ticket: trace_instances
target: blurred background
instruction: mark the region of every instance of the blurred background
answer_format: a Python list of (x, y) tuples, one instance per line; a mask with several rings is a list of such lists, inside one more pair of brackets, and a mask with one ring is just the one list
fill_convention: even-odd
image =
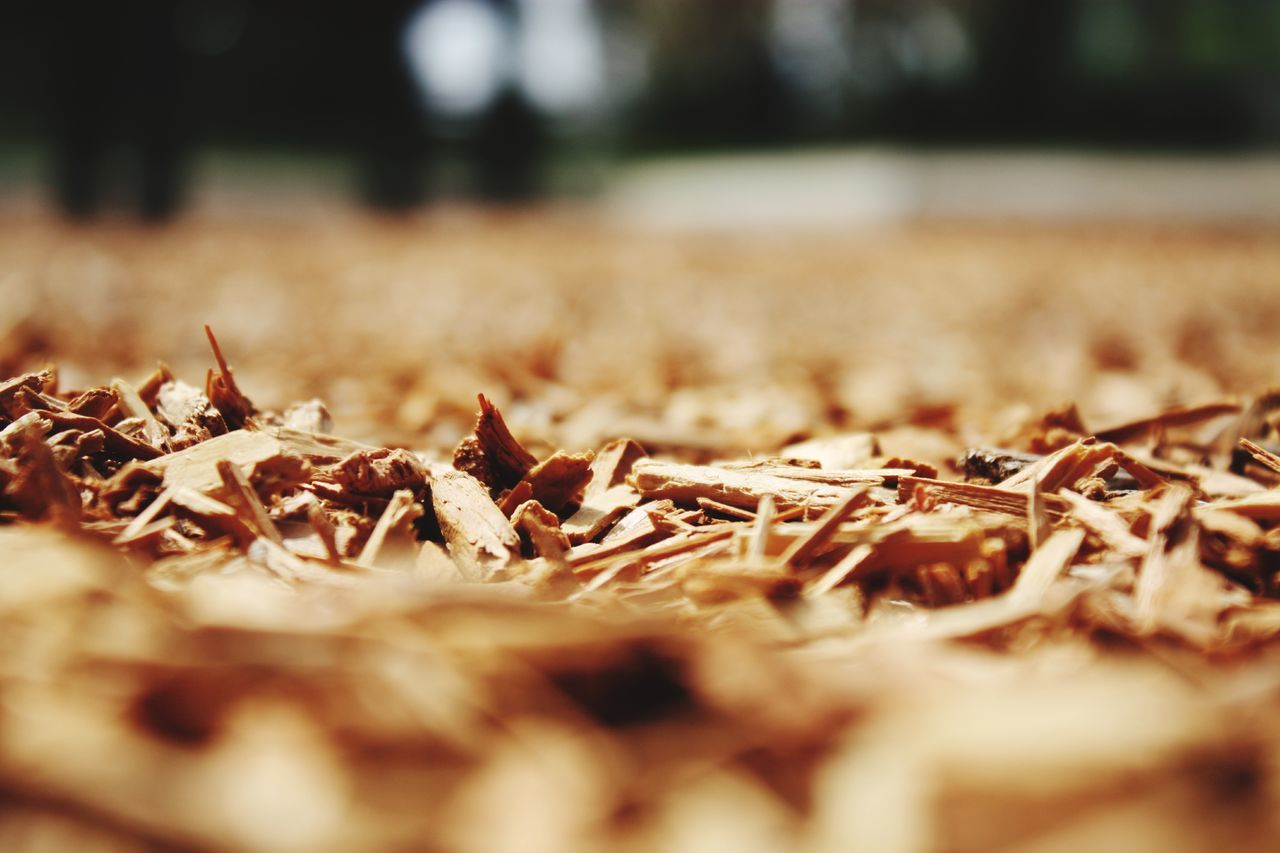
[[(0, 191), (6, 201), (45, 199), (73, 217), (125, 210), (156, 220), (227, 195), (326, 194), (393, 211), (454, 197), (506, 202), (565, 195), (612, 197), (656, 218), (680, 216), (681, 201), (705, 196), (732, 202), (734, 178), (716, 174), (716, 164), (736, 164), (762, 181), (759, 161), (723, 159), (732, 152), (770, 152), (789, 166), (773, 179), (820, 189), (834, 183), (860, 201), (830, 200), (830, 214), (983, 210), (997, 213), (1079, 206), (1195, 211), (1271, 218), (1279, 185), (1266, 157), (1280, 142), (1280, 3), (1273, 0), (721, 0), (399, 0), (325, 7), (283, 0), (127, 0), (111, 4), (15, 1), (0, 10)], [(1109, 165), (1156, 163), (1156, 176), (1130, 170), (1132, 192), (1118, 198)], [(964, 177), (977, 170), (986, 189), (978, 200)], [(990, 156), (1013, 149), (1040, 159)], [(787, 193), (773, 190), (771, 203), (786, 205)], [(668, 203), (670, 184), (687, 188)], [(821, 210), (815, 192), (797, 192)]]

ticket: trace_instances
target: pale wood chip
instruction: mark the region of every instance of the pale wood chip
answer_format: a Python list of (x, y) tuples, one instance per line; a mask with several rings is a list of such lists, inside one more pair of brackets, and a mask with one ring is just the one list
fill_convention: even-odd
[[(899, 482), (899, 500), (908, 501), (917, 488), (923, 488), (936, 500), (963, 505), (990, 512), (1000, 513), (1025, 519), (1028, 514), (1029, 496), (1027, 492), (1011, 490), (1000, 486), (983, 486), (974, 484), (958, 483), (915, 477), (902, 477)], [(1066, 516), (1070, 506), (1057, 495), (1043, 494), (1043, 499), (1046, 511), (1051, 518), (1059, 520)]]
[(127, 536), (120, 534), (112, 540), (112, 544), (119, 547), (144, 547), (152, 545), (158, 540), (162, 540), (172, 532), (177, 520), (174, 516), (166, 516), (139, 527)]
[(580, 508), (562, 524), (561, 528), (574, 545), (591, 541), (640, 501), (640, 494), (625, 482), (636, 461), (646, 456), (644, 449), (632, 439), (620, 439), (605, 445), (592, 460), (590, 469), (591, 477), (584, 490)]
[(335, 436), (304, 431), (284, 426), (279, 427), (269, 427), (264, 431), (279, 442), (282, 451), (304, 458), (316, 464), (335, 463), (358, 452), (370, 452), (380, 449), (370, 445)]
[(176, 487), (169, 487), (164, 490), (140, 513), (135, 517), (117, 537), (116, 542), (121, 543), (129, 541), (138, 535), (142, 529), (155, 520), (169, 505)]
[(227, 433), (227, 427), (224, 419), (205, 394), (193, 386), (179, 380), (173, 379), (160, 385), (156, 393), (156, 416), (177, 434), (186, 433), (194, 436), (204, 432), (210, 437)]
[(1158, 497), (1151, 509), (1149, 548), (1139, 571), (1133, 594), (1133, 627), (1140, 635), (1162, 630), (1173, 632), (1196, 645), (1204, 645), (1210, 642), (1219, 616), (1228, 603), (1219, 593), (1223, 585), (1222, 579), (1206, 570), (1200, 562), (1199, 526), (1190, 522), (1194, 503), (1193, 491), (1184, 487), (1171, 487)]
[(336, 531), (334, 526), (318, 500), (311, 495), (307, 495), (309, 499), (306, 510), (308, 522), (319, 538), (324, 548), (328, 561), (332, 564), (337, 564), (341, 562), (341, 553), (337, 544)]
[(820, 575), (807, 583), (804, 590), (804, 594), (811, 597), (820, 596), (826, 594), (845, 581), (859, 569), (874, 553), (873, 547), (869, 544), (861, 544), (852, 548), (836, 563)]
[(1052, 583), (1060, 577), (1076, 556), (1084, 540), (1085, 530), (1078, 528), (1056, 530), (1029, 558), (1019, 574), (1009, 595), (1012, 600), (1018, 603), (1033, 604), (1042, 600)]
[(1038, 481), (1033, 479), (1028, 490), (1027, 514), (1028, 537), (1030, 546), (1033, 551), (1052, 533), (1052, 525), (1045, 506), (1044, 495)]
[(129, 416), (141, 418), (144, 424), (144, 436), (149, 444), (162, 451), (167, 449), (169, 433), (165, 426), (160, 423), (134, 387), (121, 378), (114, 378), (111, 383), (111, 387), (119, 397), (122, 410)]
[(421, 515), (421, 509), (415, 500), (414, 492), (406, 489), (394, 493), (357, 558), (355, 562), (358, 566), (369, 567), (374, 565), (387, 538), (396, 527)]
[(1242, 412), (1242, 407), (1237, 401), (1223, 401), (1206, 404), (1174, 407), (1154, 416), (1138, 419), (1095, 432), (1096, 437), (1101, 441), (1121, 444), (1143, 438), (1155, 429), (1162, 427), (1187, 426), (1227, 415), (1236, 414)]
[(547, 560), (555, 566), (566, 566), (570, 543), (568, 538), (561, 529), (557, 515), (535, 500), (529, 500), (520, 505), (513, 514), (511, 520), (512, 525), (517, 531), (527, 537), (535, 554)]
[(765, 495), (760, 499), (754, 520), (747, 558), (754, 563), (760, 563), (764, 560), (769, 537), (775, 514), (775, 503), (771, 495)]
[(1147, 546), (1145, 541), (1133, 534), (1125, 520), (1115, 510), (1064, 488), (1057, 495), (1069, 504), (1073, 518), (1101, 540), (1110, 549), (1120, 556), (1130, 558), (1140, 556), (1146, 552)]
[(782, 564), (793, 570), (810, 562), (827, 543), (839, 527), (856, 509), (865, 504), (867, 497), (866, 487), (852, 491), (828, 511), (808, 535), (798, 539), (791, 545), (782, 557)]
[(241, 469), (229, 460), (223, 459), (216, 462), (216, 468), (226, 492), (246, 513), (259, 534), (278, 544), (283, 544), (282, 536), (269, 516), (257, 493), (250, 485)]
[(169, 500), (174, 511), (191, 520), (207, 532), (215, 536), (228, 535), (244, 548), (258, 537), (257, 533), (242, 520), (234, 508), (188, 486), (182, 485), (175, 488), (170, 493)]
[(415, 574), (428, 584), (455, 584), (466, 580), (458, 565), (441, 545), (430, 541), (422, 543), (414, 567)]
[(784, 447), (781, 452), (781, 456), (817, 461), (824, 470), (855, 469), (866, 464), (868, 460), (881, 453), (876, 437), (871, 433), (852, 433), (848, 434), (811, 439)]
[(1246, 438), (1241, 438), (1239, 444), (1251, 457), (1273, 472), (1280, 473), (1280, 456)]
[(493, 502), (482, 483), (464, 472), (449, 470), (432, 470), (429, 482), (434, 512), (451, 554), (470, 580), (488, 580), (497, 578), (520, 559), (518, 535), (508, 520)]
[(264, 432), (236, 430), (200, 443), (186, 449), (165, 455), (144, 464), (145, 469), (162, 476), (165, 484), (184, 487), (198, 491), (208, 491), (221, 485), (218, 463), (225, 460), (243, 469), (252, 469), (254, 465), (284, 453), (282, 442)]
[(645, 459), (636, 463), (632, 473), (632, 482), (641, 495), (647, 498), (665, 498), (692, 505), (700, 496), (745, 509), (754, 509), (763, 495), (771, 495), (779, 507), (785, 509), (800, 506), (824, 508), (835, 504), (848, 494), (847, 488), (746, 471), (729, 470), (710, 466), (696, 466)]
[(326, 434), (333, 431), (333, 420), (323, 401), (314, 398), (308, 401), (295, 403), (288, 407), (284, 413), (282, 426), (289, 429), (316, 434)]

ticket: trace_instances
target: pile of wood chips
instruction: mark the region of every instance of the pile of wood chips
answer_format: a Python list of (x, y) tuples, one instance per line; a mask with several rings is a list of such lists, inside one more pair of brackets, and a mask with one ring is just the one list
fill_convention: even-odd
[(659, 454), (624, 436), (598, 446), (533, 454), (483, 395), (473, 432), (448, 456), (337, 438), (319, 400), (263, 412), (244, 395), (211, 332), (212, 366), (200, 388), (162, 366), (140, 382), (65, 389), (51, 368), (0, 383), (0, 775), (5, 793), (0, 842), (5, 849), (132, 849), (149, 845), (275, 851), (383, 849), (532, 850), (1266, 849), (1277, 840), (1280, 547), (1280, 461), (1271, 448), (1280, 422), (1280, 394), (1182, 407), (1096, 431), (1070, 406), (1031, 420), (1002, 447), (971, 447), (952, 465), (888, 454), (872, 432), (829, 433), (756, 457), (688, 461), (707, 453)]

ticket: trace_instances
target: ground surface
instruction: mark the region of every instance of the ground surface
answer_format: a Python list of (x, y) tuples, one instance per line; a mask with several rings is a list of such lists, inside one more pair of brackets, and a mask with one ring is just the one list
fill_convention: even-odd
[(1116, 226), (944, 225), (868, 229), (815, 236), (625, 234), (584, 214), (540, 218), (443, 212), (416, 220), (384, 222), (337, 213), (300, 219), (187, 220), (154, 232), (125, 225), (79, 228), (45, 220), (9, 219), (0, 230), (1, 363), (8, 374), (56, 358), (71, 386), (147, 372), (159, 358), (196, 378), (208, 361), (201, 323), (214, 326), (251, 397), (276, 405), (316, 393), (326, 398), (343, 433), (426, 444), (437, 427), (448, 447), (465, 431), (477, 390), (528, 404), (508, 416), (557, 440), (589, 445), (610, 429), (582, 410), (643, 415), (669, 425), (706, 427), (730, 447), (766, 451), (796, 432), (902, 423), (916, 407), (956, 406), (981, 420), (1015, 407), (1041, 408), (1074, 399), (1091, 426), (1120, 421), (1175, 402), (1198, 402), (1224, 392), (1254, 393), (1274, 382), (1280, 358), (1272, 333), (1280, 312), (1280, 245), (1267, 230)]
[[(610, 439), (632, 437), (657, 459), (690, 463), (775, 457), (785, 445), (871, 431), (879, 446), (853, 467), (962, 479), (954, 460), (969, 446), (1040, 452), (1179, 405), (1224, 402), (1224, 415), (1181, 427), (1124, 433), (1114, 441), (1176, 481), (1092, 501), (1124, 522), (1122, 531), (1082, 511), (1042, 518), (939, 507), (936, 493), (873, 491), (872, 505), (852, 507), (837, 548), (778, 565), (792, 541), (744, 512), (731, 553), (714, 551), (673, 569), (573, 561), (565, 587), (545, 572), (563, 558), (528, 539), (537, 572), (505, 571), (497, 583), (444, 582), (415, 559), (356, 568), (284, 569), (241, 541), (229, 544), (183, 521), (110, 548), (145, 501), (108, 519), (87, 501), (86, 534), (7, 507), (0, 533), (0, 775), (9, 803), (0, 838), (61, 849), (148, 843), (262, 849), (1269, 849), (1277, 837), (1276, 521), (1266, 471), (1242, 470), (1246, 483), (1211, 479), (1224, 471), (1237, 433), (1268, 444), (1274, 433), (1258, 400), (1280, 377), (1280, 238), (1249, 228), (938, 223), (821, 234), (629, 233), (574, 211), (540, 215), (445, 212), (394, 222), (330, 212), (287, 219), (198, 217), (156, 231), (122, 224), (76, 227), (34, 216), (0, 221), (0, 379), (56, 363), (59, 394), (124, 379), (141, 389), (159, 359), (194, 387), (214, 363), (200, 326), (210, 323), (244, 393), (260, 408), (281, 411), (293, 400), (321, 397), (335, 434), (444, 465), (476, 421), (476, 394), (494, 399), (515, 435), (540, 461), (557, 449), (598, 452)], [(884, 563), (907, 581), (839, 583), (826, 573), (898, 511), (1008, 548), (1010, 578), (978, 581), (996, 570), (912, 551)], [(1069, 550), (1036, 597), (1003, 591), (1031, 555)], [(1079, 420), (1058, 434), (1040, 416), (1075, 401)], [(808, 535), (831, 506), (819, 500), (796, 523)], [(1240, 512), (1230, 502), (1254, 488), (1263, 508)], [(703, 526), (678, 497), (675, 522)], [(197, 544), (195, 558), (174, 561), (179, 540)], [(680, 582), (645, 586), (658, 568)]]

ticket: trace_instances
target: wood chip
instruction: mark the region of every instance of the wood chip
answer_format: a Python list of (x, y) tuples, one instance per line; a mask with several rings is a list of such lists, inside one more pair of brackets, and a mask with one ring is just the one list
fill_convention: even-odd
[(672, 529), (668, 526), (660, 525), (656, 519), (656, 511), (654, 505), (645, 505), (634, 509), (621, 519), (601, 542), (581, 544), (571, 549), (568, 555), (570, 565), (579, 566), (632, 550), (672, 534)]
[(4, 449), (4, 455), (13, 458), (14, 470), (1, 485), (3, 501), (19, 511), (24, 517), (34, 520), (46, 519), (63, 526), (74, 526), (80, 517), (82, 509), (81, 497), (76, 485), (58, 464), (53, 452), (43, 440), (47, 429), (40, 413), (31, 412), (9, 425), (0, 435), (0, 444)]
[(227, 432), (227, 426), (222, 416), (203, 392), (187, 383), (174, 379), (161, 384), (156, 391), (156, 415), (158, 419), (168, 425), (174, 434), (171, 444), (176, 449), (181, 449), (192, 444)]
[(169, 493), (169, 503), (175, 512), (192, 521), (213, 536), (229, 536), (242, 547), (246, 547), (259, 536), (243, 519), (234, 508), (226, 504), (185, 485), (178, 485)]
[(535, 555), (545, 559), (556, 566), (567, 566), (567, 556), (570, 546), (569, 538), (561, 530), (559, 520), (555, 514), (535, 500), (529, 500), (519, 506), (512, 517), (511, 522), (513, 527), (528, 540)]
[(240, 468), (229, 459), (217, 460), (216, 468), (226, 493), (248, 516), (253, 526), (259, 534), (278, 544), (283, 545), (283, 540), (279, 531), (270, 518), (258, 495), (250, 485)]
[(374, 565), (389, 535), (398, 526), (414, 519), (421, 514), (421, 507), (416, 503), (414, 492), (406, 489), (394, 493), (357, 558), (356, 565), (370, 567)]
[(427, 475), (426, 465), (414, 454), (402, 449), (358, 450), (322, 473), (321, 477), (356, 495), (389, 497), (401, 489), (416, 493), (425, 486)]
[(809, 582), (806, 586), (804, 592), (806, 596), (816, 597), (826, 594), (850, 578), (874, 553), (873, 547), (869, 544), (861, 544), (852, 548), (836, 563), (820, 575)]
[(308, 522), (320, 539), (324, 547), (327, 559), (332, 564), (337, 564), (341, 562), (341, 553), (337, 545), (335, 528), (318, 501), (312, 497), (307, 506), (307, 516)]
[(1245, 450), (1250, 456), (1273, 472), (1280, 473), (1280, 456), (1277, 455), (1246, 438), (1241, 438), (1238, 445)]
[(141, 418), (144, 424), (144, 436), (149, 444), (161, 451), (167, 450), (169, 433), (152, 412), (133, 387), (123, 379), (117, 378), (112, 380), (111, 386), (118, 396), (122, 409), (128, 416)]
[(849, 489), (778, 476), (704, 466), (685, 465), (646, 459), (636, 463), (632, 473), (632, 484), (644, 498), (669, 499), (688, 505), (696, 505), (697, 497), (707, 498), (739, 508), (754, 509), (763, 495), (771, 495), (780, 509), (788, 509), (799, 506), (825, 508), (837, 503), (848, 494)]
[[(53, 382), (54, 376), (52, 370), (43, 370), (10, 378), (0, 383), (0, 414), (9, 421), (16, 420), (32, 410), (31, 400), (38, 400), (41, 392)], [(40, 409), (47, 408), (43, 404)]]
[(817, 438), (789, 445), (783, 448), (782, 455), (789, 458), (808, 459), (819, 463), (824, 470), (855, 469), (865, 465), (870, 459), (880, 453), (880, 448), (875, 436), (870, 433), (853, 433), (844, 435)]
[(1015, 603), (1031, 605), (1042, 600), (1051, 585), (1066, 569), (1075, 557), (1084, 540), (1085, 532), (1078, 528), (1056, 530), (1034, 553), (1023, 568), (1008, 595)]
[(571, 503), (576, 504), (581, 496), (583, 488), (589, 483), (593, 476), (591, 468), (593, 457), (592, 453), (570, 454), (558, 451), (534, 466), (525, 476), (521, 483), (528, 483), (528, 499), (534, 500), (554, 513), (559, 514)]
[(1145, 553), (1147, 547), (1145, 542), (1133, 534), (1124, 519), (1115, 511), (1102, 504), (1088, 499), (1069, 490), (1064, 489), (1057, 495), (1069, 505), (1072, 517), (1100, 539), (1116, 554), (1123, 557), (1137, 557)]
[(856, 509), (865, 504), (867, 496), (866, 487), (853, 490), (828, 511), (808, 535), (794, 541), (782, 558), (782, 563), (792, 570), (805, 565), (814, 558), (839, 527)]
[(306, 459), (316, 464), (335, 463), (346, 457), (362, 452), (371, 452), (379, 449), (363, 443), (329, 435), (307, 432), (287, 427), (269, 427), (264, 431), (279, 442), (283, 451)]
[(463, 441), (454, 452), (454, 466), (460, 470), (470, 474), (495, 492), (512, 488), (537, 464), (537, 460), (511, 433), (497, 407), (483, 394), (478, 396), (480, 411), (473, 435)]
[(1157, 428), (1188, 426), (1228, 415), (1237, 414), (1242, 411), (1242, 406), (1234, 401), (1224, 401), (1200, 405), (1174, 407), (1154, 416), (1138, 419), (1099, 431), (1095, 435), (1099, 441), (1122, 444), (1141, 439)]
[(230, 429), (252, 428), (257, 426), (253, 418), (255, 407), (240, 390), (225, 359), (212, 329), (206, 324), (204, 330), (216, 362), (216, 370), (210, 370), (207, 376), (205, 394), (219, 412)]
[(432, 470), (429, 482), (434, 513), (451, 554), (469, 580), (490, 580), (503, 576), (509, 568), (520, 559), (518, 535), (507, 519), (493, 502), (482, 483), (464, 472), (448, 470)]
[(70, 412), (42, 412), (43, 417), (52, 423), (57, 430), (77, 429), (87, 432), (97, 430), (103, 434), (105, 451), (117, 459), (126, 460), (147, 460), (159, 458), (164, 451), (129, 436), (95, 418)]
[(146, 463), (145, 469), (163, 477), (165, 484), (185, 487), (197, 491), (208, 491), (219, 486), (222, 481), (217, 465), (223, 461), (231, 462), (243, 471), (251, 471), (255, 465), (282, 454), (284, 448), (280, 441), (265, 432), (237, 430), (208, 440), (178, 452), (168, 454)]
[[(906, 501), (917, 488), (922, 488), (937, 500), (968, 506), (981, 510), (1025, 518), (1028, 514), (1029, 495), (1025, 492), (1015, 491), (997, 486), (982, 486), (974, 484), (948, 482), (915, 477), (904, 477), (899, 480), (899, 498)], [(1042, 495), (1046, 512), (1056, 521), (1064, 518), (1070, 507), (1056, 495)]]
[(636, 461), (645, 457), (645, 449), (630, 439), (620, 439), (605, 445), (592, 460), (590, 470), (591, 476), (583, 492), (581, 505), (575, 513), (563, 523), (562, 529), (573, 545), (591, 541), (640, 501), (640, 495), (626, 481)]
[(753, 522), (753, 530), (747, 557), (750, 563), (762, 564), (765, 558), (771, 530), (776, 512), (774, 499), (769, 495), (765, 495), (760, 499)]

